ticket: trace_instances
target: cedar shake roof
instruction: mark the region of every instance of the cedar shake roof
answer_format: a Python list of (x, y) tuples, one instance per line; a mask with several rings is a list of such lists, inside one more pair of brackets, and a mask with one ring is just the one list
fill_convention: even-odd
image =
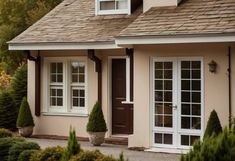
[(120, 33), (120, 36), (163, 36), (186, 35), (191, 35), (214, 34), (218, 34), (235, 33), (235, 0), (185, 0), (177, 7), (154, 7), (145, 13), (139, 16), (136, 20)]
[(95, 16), (95, 0), (65, 0), (60, 4), (53, 10), (36, 23), (30, 27), (24, 32), (8, 43), (54, 43), (61, 42), (65, 43), (70, 42), (81, 43), (86, 42), (109, 42), (114, 41), (114, 36), (116, 36), (125, 28), (132, 22), (133, 22), (142, 11), (141, 7), (134, 12), (133, 14), (129, 15), (117, 15)]

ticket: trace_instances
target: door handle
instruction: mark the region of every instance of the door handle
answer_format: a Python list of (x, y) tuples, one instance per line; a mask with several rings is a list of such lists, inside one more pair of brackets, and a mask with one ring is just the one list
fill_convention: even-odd
[(177, 105), (168, 105), (174, 109), (172, 110), (177, 110)]

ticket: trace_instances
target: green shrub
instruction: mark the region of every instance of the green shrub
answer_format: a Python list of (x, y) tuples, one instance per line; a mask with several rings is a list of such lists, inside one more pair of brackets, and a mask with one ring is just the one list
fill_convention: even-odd
[(8, 160), (9, 150), (13, 145), (19, 142), (23, 142), (26, 141), (22, 138), (15, 137), (11, 138), (7, 137), (9, 138), (0, 138), (0, 157), (1, 161), (6, 161)]
[(19, 67), (18, 68), (15, 73), (11, 84), (13, 98), (15, 102), (17, 109), (19, 109), (22, 101), (23, 97), (26, 97), (27, 95), (27, 66), (28, 65), (24, 64)]
[(80, 145), (77, 141), (76, 134), (75, 130), (70, 129), (70, 131), (68, 143), (67, 147), (63, 155), (62, 160), (63, 161), (67, 161), (74, 155), (78, 154), (80, 151)]
[(13, 136), (13, 134), (10, 130), (2, 128), (0, 128), (0, 138), (11, 137)]
[(107, 129), (106, 122), (105, 122), (102, 110), (101, 105), (97, 102), (94, 106), (91, 113), (89, 117), (89, 120), (87, 126), (87, 131), (90, 132), (103, 132), (107, 131)]
[[(119, 157), (118, 161), (125, 161), (124, 157), (123, 152), (119, 155)], [(128, 161), (127, 159), (126, 161)]]
[(21, 152), (19, 156), (17, 161), (30, 161), (30, 158), (33, 153), (39, 150), (23, 150), (25, 151)]
[(29, 142), (19, 142), (15, 144), (9, 149), (9, 154), (8, 161), (17, 161), (20, 154), (22, 152), (25, 150), (39, 150), (40, 148), (40, 147), (37, 143)]
[(5, 91), (0, 94), (0, 128), (4, 128), (12, 130), (15, 130), (16, 128), (17, 111), (16, 107), (13, 100), (11, 96), (8, 92)]
[(207, 125), (206, 130), (204, 136), (204, 138), (211, 136), (212, 136), (213, 132), (216, 136), (217, 135), (222, 132), (222, 129), (219, 118), (218, 117), (217, 112), (214, 110), (213, 110), (210, 115)]
[(102, 152), (101, 154), (100, 151), (96, 150), (97, 151), (83, 151), (73, 157), (71, 157), (73, 158), (69, 160), (72, 161), (95, 161), (99, 158), (102, 158), (103, 156)]
[(181, 161), (234, 161), (235, 159), (235, 134), (230, 130), (226, 129), (224, 129), (222, 133), (221, 133), (217, 136), (214, 134), (213, 136), (209, 136), (204, 139), (203, 142), (197, 141), (195, 143), (192, 150), (187, 154), (182, 156), (181, 157)]
[(17, 120), (17, 127), (21, 127), (34, 126), (34, 123), (30, 108), (28, 103), (26, 97), (24, 97), (21, 104)]
[(31, 156), (30, 159), (30, 161), (60, 161), (64, 152), (64, 148), (60, 147), (61, 146), (58, 146), (54, 147), (49, 147), (43, 150), (34, 152)]

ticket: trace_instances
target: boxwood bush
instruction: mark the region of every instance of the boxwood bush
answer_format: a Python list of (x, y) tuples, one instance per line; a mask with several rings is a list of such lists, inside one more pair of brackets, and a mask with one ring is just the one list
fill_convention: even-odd
[(181, 161), (234, 161), (235, 159), (235, 135), (233, 131), (226, 128), (225, 128), (222, 133), (220, 133), (217, 137), (215, 134), (211, 136), (204, 138), (203, 142), (199, 141), (196, 141), (194, 144), (193, 148), (188, 154), (184, 155), (181, 157)]
[(71, 161), (95, 161), (99, 158), (101, 158), (105, 156), (97, 150), (93, 151), (82, 151), (78, 154), (74, 156), (69, 160)]
[(6, 161), (8, 160), (9, 150), (13, 145), (20, 142), (24, 142), (25, 140), (23, 138), (13, 137), (12, 138), (8, 137), (9, 138), (0, 138), (0, 155), (1, 161)]
[(204, 138), (212, 136), (213, 134), (216, 135), (217, 135), (222, 132), (222, 129), (219, 118), (218, 117), (217, 112), (214, 110), (213, 110), (210, 115), (207, 125), (206, 130), (204, 136)]
[(8, 161), (17, 161), (20, 154), (22, 152), (25, 150), (39, 150), (40, 148), (40, 147), (37, 143), (31, 142), (17, 142), (19, 143), (15, 143), (9, 150), (9, 154)]
[(0, 128), (0, 138), (11, 137), (13, 136), (13, 134), (10, 130), (2, 128)]
[(32, 154), (30, 158), (30, 161), (60, 161), (64, 152), (64, 148), (60, 147), (61, 146), (58, 146), (54, 147), (49, 147), (43, 150), (37, 151)]
[(103, 132), (107, 131), (107, 128), (106, 123), (104, 119), (104, 117), (101, 106), (99, 102), (95, 102), (97, 103), (95, 104), (89, 117), (89, 120), (87, 126), (87, 131), (90, 132)]
[(25, 151), (21, 152), (19, 156), (17, 161), (30, 161), (30, 158), (32, 154), (38, 151), (39, 150), (23, 150)]
[(24, 97), (21, 104), (17, 120), (17, 127), (21, 127), (34, 126), (34, 123), (30, 108), (26, 97)]

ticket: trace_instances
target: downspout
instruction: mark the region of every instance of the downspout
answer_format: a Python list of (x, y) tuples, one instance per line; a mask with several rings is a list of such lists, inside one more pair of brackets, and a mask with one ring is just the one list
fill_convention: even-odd
[(232, 124), (232, 114), (231, 99), (231, 48), (229, 45), (228, 50), (228, 84), (229, 88), (228, 86), (229, 90), (229, 128), (231, 128)]
[(40, 85), (41, 73), (41, 62), (40, 51), (38, 51), (38, 56), (36, 57), (34, 57), (30, 55), (30, 51), (26, 51), (27, 55), (27, 59), (30, 61), (34, 61), (35, 63), (35, 114), (36, 116), (40, 116), (41, 111), (40, 108), (40, 97), (41, 89)]
[(95, 69), (98, 74), (98, 101), (102, 106), (102, 62), (95, 54), (95, 50), (91, 49), (89, 49), (88, 52), (88, 58), (93, 61), (95, 62)]

